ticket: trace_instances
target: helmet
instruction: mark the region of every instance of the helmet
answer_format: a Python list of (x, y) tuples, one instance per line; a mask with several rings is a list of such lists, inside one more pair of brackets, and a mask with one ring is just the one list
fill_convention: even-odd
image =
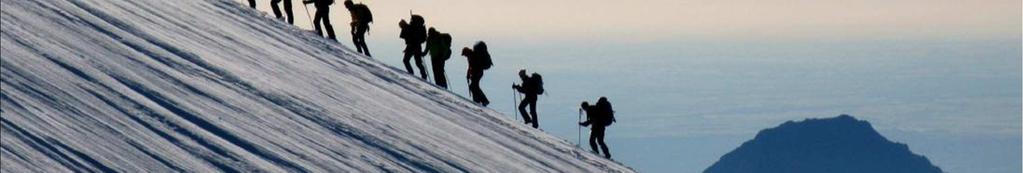
[(440, 33), (433, 27), (429, 27), (428, 30), (428, 35), (435, 35)]
[(464, 47), (462, 50), (461, 54), (464, 56), (467, 56), (471, 55), (472, 51), (473, 50), (467, 47)]

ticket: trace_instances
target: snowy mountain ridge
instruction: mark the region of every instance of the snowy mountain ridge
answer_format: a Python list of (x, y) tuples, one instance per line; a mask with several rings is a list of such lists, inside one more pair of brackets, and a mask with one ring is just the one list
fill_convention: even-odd
[(272, 19), (263, 17), (259, 12), (229, 0), (142, 1), (62, 0), (18, 1), (0, 1), (2, 6), (0, 42), (2, 53), (0, 60), (0, 135), (0, 171), (9, 172), (255, 172), (635, 172), (630, 168), (584, 151), (563, 140), (517, 123), (490, 109), (480, 107), (459, 96), (375, 61), (356, 54), (338, 44)]

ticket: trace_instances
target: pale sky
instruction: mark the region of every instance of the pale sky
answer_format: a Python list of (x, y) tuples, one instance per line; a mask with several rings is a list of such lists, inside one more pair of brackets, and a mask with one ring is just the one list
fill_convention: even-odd
[[(401, 18), (407, 18), (410, 10), (425, 17), (429, 26), (436, 26), (444, 32), (451, 32), (463, 36), (490, 38), (511, 38), (529, 41), (558, 40), (640, 40), (679, 39), (743, 40), (892, 39), (1001, 39), (1020, 38), (1021, 26), (1021, 0), (861, 0), (857, 1), (839, 0), (642, 0), (638, 1), (612, 0), (448, 0), (363, 0), (374, 12), (375, 21), (371, 36), (375, 34), (394, 35), (398, 32), (397, 23)], [(347, 33), (349, 16), (339, 0), (332, 10), (334, 24), (339, 33)], [(299, 0), (292, 0), (295, 5), (296, 25), (305, 28), (310, 27)], [(269, 0), (261, 0), (257, 7), (270, 14)], [(315, 9), (310, 5), (310, 14)]]

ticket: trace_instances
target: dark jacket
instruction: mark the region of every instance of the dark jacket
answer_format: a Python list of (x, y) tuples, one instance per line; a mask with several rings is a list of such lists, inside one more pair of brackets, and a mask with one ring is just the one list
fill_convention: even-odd
[(482, 73), (485, 69), (483, 66), (482, 59), (487, 57), (482, 57), (484, 56), (488, 56), (490, 55), (479, 53), (475, 51), (470, 55), (468, 57), (468, 61), (469, 67), (468, 71), (472, 73), (478, 73), (482, 74)]

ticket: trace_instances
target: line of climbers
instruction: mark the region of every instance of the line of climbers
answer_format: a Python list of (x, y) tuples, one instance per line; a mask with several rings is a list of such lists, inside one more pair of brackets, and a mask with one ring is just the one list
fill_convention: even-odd
[[(406, 47), (403, 51), (403, 61), (406, 71), (410, 74), (415, 74), (409, 60), (413, 60), (423, 80), (428, 80), (428, 75), (422, 62), (423, 56), (430, 55), (435, 84), (446, 89), (448, 85), (446, 74), (444, 70), (446, 60), (450, 59), (452, 39), (450, 34), (440, 32), (433, 27), (426, 29), (424, 17), (412, 13), (408, 22), (404, 18), (398, 23), (401, 30), (399, 37), (405, 41)], [(581, 116), (579, 126), (590, 126), (591, 131), (589, 139), (589, 143), (593, 152), (598, 154), (602, 152), (606, 158), (611, 158), (604, 140), (605, 128), (615, 122), (612, 108), (606, 97), (600, 97), (594, 106), (585, 101), (581, 103), (580, 116), (585, 112), (587, 117), (584, 122)], [(485, 106), (489, 105), (490, 101), (480, 87), (480, 83), (485, 71), (492, 67), (493, 63), (485, 42), (479, 41), (471, 47), (464, 47), (460, 54), (466, 57), (468, 64), (466, 75), (471, 98), (475, 102)], [(539, 129), (538, 116), (536, 109), (538, 96), (544, 94), (543, 83), (541, 75), (535, 72), (528, 76), (524, 68), (518, 72), (522, 84), (513, 84), (513, 90), (524, 95), (517, 107), (525, 123)], [(365, 41), (365, 35), (369, 30), (369, 24), (373, 22), (372, 14), (367, 5), (360, 3), (355, 3), (351, 0), (345, 0), (343, 3), (352, 18), (350, 23), (352, 39), (357, 51), (371, 57)], [(325, 31), (328, 39), (337, 40), (329, 18), (329, 9), (335, 0), (302, 0), (303, 4), (313, 4), (316, 9), (315, 16), (312, 20), (315, 32), (323, 37)], [(291, 0), (270, 0), (270, 6), (276, 18), (294, 25), (294, 19)], [(255, 0), (248, 0), (250, 7), (256, 8)], [(283, 2), (283, 16), (279, 5)], [(425, 43), (425, 49), (421, 46)]]

